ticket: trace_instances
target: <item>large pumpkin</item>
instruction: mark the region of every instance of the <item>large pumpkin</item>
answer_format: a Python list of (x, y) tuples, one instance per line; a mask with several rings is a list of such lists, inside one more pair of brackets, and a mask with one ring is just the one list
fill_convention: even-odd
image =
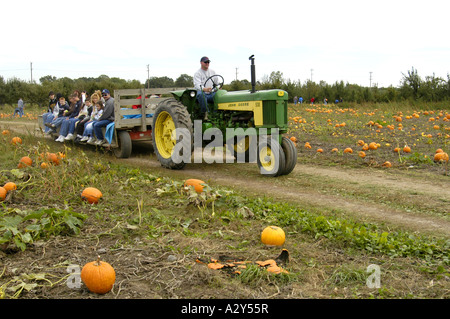
[(104, 261), (100, 261), (100, 256), (96, 261), (90, 262), (84, 265), (81, 271), (81, 278), (83, 282), (90, 291), (94, 293), (101, 294), (105, 294), (111, 290), (115, 282), (116, 277), (114, 268), (108, 263)]
[(18, 144), (22, 144), (22, 139), (19, 137), (13, 137), (11, 141), (12, 144), (14, 145)]
[(27, 166), (31, 166), (33, 162), (31, 158), (27, 156), (25, 156), (21, 158), (18, 165), (18, 168), (22, 168)]
[(447, 153), (443, 152), (439, 152), (434, 155), (434, 161), (437, 162), (448, 162), (449, 160), (449, 155)]
[(88, 187), (83, 190), (81, 195), (82, 199), (87, 201), (91, 204), (97, 204), (102, 195), (101, 191), (96, 188), (92, 187)]
[(0, 201), (3, 201), (6, 197), (7, 191), (4, 187), (0, 187)]
[(193, 186), (196, 192), (198, 193), (202, 193), (203, 191), (204, 186), (205, 182), (201, 180), (197, 179), (189, 179), (185, 181), (184, 186)]
[(285, 240), (285, 235), (284, 231), (280, 227), (274, 226), (268, 226), (262, 231), (261, 236), (261, 240), (263, 244), (270, 246), (280, 246), (284, 244)]
[(17, 189), (17, 185), (13, 182), (7, 182), (3, 187), (5, 188), (7, 192), (12, 190), (16, 190)]

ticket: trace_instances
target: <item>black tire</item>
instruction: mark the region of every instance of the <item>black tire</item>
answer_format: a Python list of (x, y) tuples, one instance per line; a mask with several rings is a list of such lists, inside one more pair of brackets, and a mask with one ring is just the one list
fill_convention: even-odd
[(117, 143), (118, 147), (113, 148), (113, 152), (116, 157), (119, 158), (129, 158), (132, 152), (132, 141), (129, 132), (127, 131), (121, 130), (123, 131), (117, 131)]
[(261, 174), (271, 177), (275, 177), (281, 175), (285, 169), (285, 165), (286, 161), (284, 152), (279, 142), (268, 137), (267, 139), (260, 142), (258, 146), (257, 157), (257, 163), (260, 170)]
[(281, 145), (284, 152), (285, 158), (285, 166), (283, 171), (281, 175), (287, 175), (292, 172), (292, 171), (295, 167), (297, 163), (297, 147), (296, 149), (294, 142), (289, 139), (283, 136), (282, 141), (282, 145)]
[[(187, 162), (185, 159), (186, 154), (190, 158), (193, 146), (193, 127), (190, 115), (186, 108), (183, 104), (172, 98), (159, 102), (153, 117), (152, 134), (153, 147), (159, 161), (163, 167), (171, 169), (182, 169)], [(182, 129), (187, 133), (176, 138), (176, 129)], [(176, 153), (177, 147), (182, 153)], [(189, 154), (183, 153), (188, 151)]]

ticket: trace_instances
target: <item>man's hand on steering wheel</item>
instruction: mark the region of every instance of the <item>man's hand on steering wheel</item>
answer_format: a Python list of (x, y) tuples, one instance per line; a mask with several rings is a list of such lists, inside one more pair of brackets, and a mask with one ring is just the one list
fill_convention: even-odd
[[(215, 92), (222, 88), (224, 83), (224, 80), (222, 76), (217, 74), (208, 77), (204, 83), (204, 85), (205, 87), (208, 81), (212, 81), (213, 85), (213, 87), (211, 88), (204, 88), (203, 90), (206, 92)], [(217, 85), (213, 79), (215, 77), (219, 77), (221, 79), (221, 83), (220, 81)]]

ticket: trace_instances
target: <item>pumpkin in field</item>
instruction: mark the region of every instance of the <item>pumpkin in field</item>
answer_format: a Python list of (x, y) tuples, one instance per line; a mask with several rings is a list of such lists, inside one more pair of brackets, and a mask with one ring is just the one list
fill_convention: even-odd
[(6, 197), (7, 191), (4, 187), (0, 187), (0, 201), (3, 201)]
[(7, 191), (8, 192), (12, 190), (16, 190), (17, 189), (17, 185), (13, 182), (8, 182), (2, 187), (5, 188)]
[(405, 146), (403, 149), (403, 152), (408, 153), (412, 152), (411, 151), (411, 148), (409, 146)]
[(10, 131), (8, 130), (3, 130), (2, 133), (4, 135), (9, 135), (10, 133)]
[(385, 167), (389, 168), (393, 166), (392, 165), (389, 161), (387, 161), (383, 163), (382, 166)]
[(60, 159), (57, 154), (53, 153), (47, 153), (47, 161), (54, 164), (55, 165), (59, 165), (60, 161)]
[(50, 165), (46, 162), (42, 162), (40, 165), (41, 168), (43, 169), (47, 169), (49, 166)]
[(280, 246), (284, 244), (285, 240), (285, 235), (284, 231), (280, 227), (274, 226), (268, 226), (262, 231), (261, 236), (261, 240), (263, 244), (270, 246)]
[(97, 204), (102, 195), (101, 191), (96, 188), (92, 187), (86, 187), (82, 192), (81, 197), (82, 199), (87, 201), (91, 204)]
[(366, 157), (366, 153), (363, 151), (359, 151), (358, 154), (359, 157), (364, 158)]
[(443, 152), (437, 152), (439, 153), (435, 153), (434, 157), (434, 161), (437, 162), (448, 162), (449, 160), (449, 155), (447, 153)]
[(98, 260), (90, 262), (84, 265), (81, 271), (80, 275), (83, 282), (90, 291), (94, 293), (101, 294), (105, 294), (111, 290), (115, 282), (116, 276), (114, 268), (108, 263), (104, 261), (100, 261), (100, 257), (98, 255)]
[(22, 144), (22, 139), (19, 137), (13, 137), (11, 141), (12, 144), (14, 145), (18, 144)]
[(294, 136), (293, 136), (289, 139), (293, 142), (296, 143), (297, 142), (297, 138)]
[(369, 145), (369, 149), (372, 150), (376, 150), (378, 148), (377, 143), (373, 142), (372, 141)]
[(353, 152), (352, 148), (349, 147), (344, 149), (344, 153), (348, 153), (352, 154)]
[(21, 158), (18, 165), (18, 168), (23, 168), (27, 166), (31, 166), (33, 162), (31, 158), (27, 156), (25, 156)]
[(193, 186), (196, 192), (198, 193), (202, 193), (203, 191), (204, 186), (205, 182), (201, 180), (197, 179), (189, 179), (185, 181), (184, 185), (185, 187), (192, 186)]

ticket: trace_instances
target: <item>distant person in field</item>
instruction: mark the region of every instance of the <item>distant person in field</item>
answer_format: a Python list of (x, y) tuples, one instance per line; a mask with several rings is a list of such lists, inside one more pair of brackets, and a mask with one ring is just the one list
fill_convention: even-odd
[(21, 118), (24, 114), (24, 103), (22, 99), (23, 98), (19, 98), (17, 106), (15, 110), (14, 111), (13, 117), (14, 115), (15, 117), (18, 113)]
[(298, 98), (296, 95), (293, 99), (294, 105), (297, 105), (298, 99)]
[(299, 98), (299, 104), (303, 104), (303, 98), (301, 95)]
[(213, 84), (217, 84), (215, 77), (206, 83), (205, 82), (208, 78), (216, 74), (213, 70), (209, 68), (211, 60), (205, 56), (200, 59), (201, 68), (195, 73), (193, 78), (194, 86), (197, 90), (197, 100), (200, 106), (200, 110), (205, 120), (209, 119), (208, 118), (208, 110), (207, 103), (213, 103), (214, 101), (215, 92), (212, 91)]
[(315, 101), (315, 99), (313, 96), (310, 101), (310, 104), (313, 105)]

